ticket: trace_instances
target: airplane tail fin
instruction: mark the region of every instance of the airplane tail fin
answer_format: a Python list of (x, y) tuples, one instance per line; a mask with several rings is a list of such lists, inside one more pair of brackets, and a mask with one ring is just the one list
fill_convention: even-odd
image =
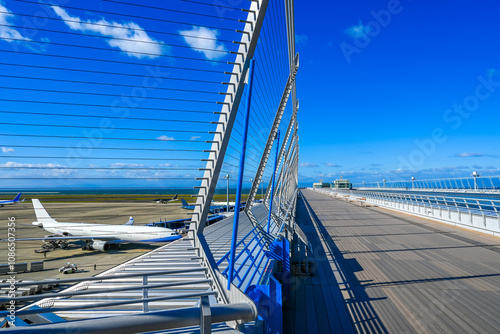
[(130, 217), (129, 221), (128, 221), (123, 225), (133, 225), (134, 221), (133, 217)]
[(173, 197), (172, 198), (171, 200), (177, 200), (178, 195), (177, 194)]
[(19, 192), (13, 200), (15, 202), (19, 202), (20, 198), (22, 193), (20, 191), (20, 194)]
[(189, 205), (184, 198), (181, 198), (182, 205), (185, 206), (189, 206)]
[(38, 199), (33, 199), (32, 201), (35, 214), (37, 218), (37, 222), (32, 224), (40, 226), (47, 223), (55, 223), (56, 221), (52, 218), (50, 216), (45, 209), (41, 203)]

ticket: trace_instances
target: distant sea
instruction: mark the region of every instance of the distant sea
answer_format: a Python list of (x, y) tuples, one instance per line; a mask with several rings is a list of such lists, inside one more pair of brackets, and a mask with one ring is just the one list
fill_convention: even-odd
[[(27, 195), (32, 194), (102, 194), (100, 195), (109, 194), (172, 194), (170, 195), (179, 194), (194, 194), (198, 193), (198, 189), (190, 188), (83, 188), (85, 189), (77, 188), (68, 189), (70, 188), (60, 189), (56, 188), (52, 189), (45, 188), (43, 189), (6, 189), (0, 190), (0, 194), (17, 194), (18, 192), (22, 192)], [(215, 189), (215, 194), (226, 194), (226, 188)], [(229, 194), (236, 194), (236, 188), (229, 188)], [(249, 193), (250, 189), (251, 188), (244, 188), (242, 194)], [(260, 188), (259, 193), (260, 195)]]

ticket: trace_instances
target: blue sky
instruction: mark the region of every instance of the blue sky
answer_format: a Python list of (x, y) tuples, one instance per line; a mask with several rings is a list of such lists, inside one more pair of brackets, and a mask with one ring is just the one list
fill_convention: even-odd
[[(249, 15), (238, 8), (248, 8), (250, 2), (233, 3), (187, 2), (176, 0), (160, 4), (152, 0), (134, 6), (132, 1), (70, 1), (0, 0), (0, 163), (2, 187), (184, 187), (191, 188), (199, 183), (205, 166), (212, 140), (221, 108), (233, 68), (228, 62), (237, 57), (230, 51), (238, 51), (241, 32), (245, 23), (237, 21)], [(246, 163), (244, 181), (247, 185), (254, 175), (287, 78), (288, 60), (286, 45), (283, 2), (273, 2), (268, 8), (267, 16), (255, 56), (257, 60)], [(241, 146), (241, 137), (247, 90), (245, 89), (221, 175), (230, 174), (232, 188), (236, 182)], [(286, 128), (292, 111), (288, 105), (281, 128)], [(265, 172), (265, 184), (270, 180), (272, 163)]]
[[(219, 118), (211, 112), (219, 110), (226, 86), (220, 84), (228, 79), (228, 51), (236, 51), (235, 19), (245, 19), (243, 12), (172, 0), (160, 6), (187, 13), (129, 6), (106, 1), (57, 1), (61, 6), (46, 6), (47, 2), (0, 0), (0, 98), (2, 123), (77, 125), (83, 127), (39, 127), (1, 124), (0, 167), (17, 167), (3, 170), (4, 175), (60, 178), (37, 186), (66, 185), (100, 186), (102, 181), (71, 181), (73, 177), (130, 177), (129, 186), (165, 185), (161, 178), (170, 179), (168, 185), (182, 185), (200, 175), (204, 157), (215, 126), (209, 123)], [(295, 2), (296, 49), (301, 55), (296, 89), (300, 100), (300, 182), (316, 182), (322, 175), (326, 182), (343, 175), (355, 182), (406, 179), (414, 175), (418, 179), (469, 175), (474, 169), (485, 175), (498, 175), (500, 156), (497, 146), (499, 139), (500, 74), (498, 32), (499, 1), (487, 0), (477, 4), (466, 1), (351, 1)], [(265, 29), (257, 50), (256, 92), (252, 108), (251, 132), (245, 182), (249, 181), (255, 171), (263, 144), (286, 79), (286, 51), (275, 26)], [(240, 113), (223, 173), (236, 173), (242, 117)], [(282, 13), (283, 1), (272, 2), (267, 16), (274, 19)], [(288, 105), (282, 127), (287, 125), (291, 109)], [(141, 3), (160, 7), (154, 0)], [(89, 140), (94, 134), (108, 139)], [(124, 186), (123, 180), (106, 185)], [(84, 45), (90, 48), (72, 47), (63, 44)], [(70, 159), (74, 156), (101, 159)], [(94, 59), (85, 60), (54, 55)], [(265, 180), (270, 178), (270, 163)], [(140, 160), (141, 156), (158, 160)], [(32, 147), (36, 145), (61, 148)], [(36, 184), (27, 180), (25, 186)], [(42, 168), (38, 170), (18, 167)]]
[(423, 178), (469, 176), (474, 169), (485, 175), (499, 175), (500, 113), (500, 54), (498, 15), (500, 8), (500, 1), (484, 1), (477, 3), (466, 1), (323, 1), (320, 10), (302, 1), (296, 1), (296, 19), (297, 49), (302, 59), (297, 82), (300, 100), (301, 164), (300, 175), (303, 182), (317, 181), (322, 174), (326, 182), (343, 175), (355, 181), (405, 180), (412, 176)]

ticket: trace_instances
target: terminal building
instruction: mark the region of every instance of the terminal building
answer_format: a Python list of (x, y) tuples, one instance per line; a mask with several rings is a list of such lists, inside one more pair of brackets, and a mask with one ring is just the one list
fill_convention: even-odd
[(331, 186), (331, 184), (330, 183), (326, 183), (321, 180), (320, 182), (314, 183), (313, 184), (313, 188), (330, 188)]
[(333, 186), (332, 188), (339, 189), (352, 189), (352, 184), (349, 180), (340, 178), (334, 181)]
[(349, 180), (341, 178), (336, 180), (331, 183), (326, 183), (322, 181), (322, 180), (316, 183), (313, 183), (313, 188), (324, 188), (345, 189), (352, 189), (352, 184)]

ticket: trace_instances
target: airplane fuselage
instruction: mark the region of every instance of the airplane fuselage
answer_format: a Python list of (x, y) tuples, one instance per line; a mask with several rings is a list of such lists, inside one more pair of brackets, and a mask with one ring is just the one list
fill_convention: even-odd
[(170, 229), (158, 227), (139, 226), (119, 225), (111, 225), (87, 223), (71, 223), (55, 222), (49, 223), (45, 222), (41, 224), (46, 231), (55, 234), (71, 236), (87, 236), (91, 239), (99, 239), (100, 235), (103, 238), (113, 236), (117, 239), (108, 241), (111, 243), (124, 242), (142, 243), (161, 242), (169, 242), (182, 238), (177, 233)]
[(15, 204), (22, 202), (20, 199), (21, 197), (21, 193), (19, 193), (14, 199), (10, 200), (6, 200), (0, 201), (0, 207), (2, 207), (6, 205)]
[(8, 205), (12, 204), (16, 204), (20, 203), (20, 201), (16, 201), (8, 200), (6, 201), (0, 201), (0, 206)]

